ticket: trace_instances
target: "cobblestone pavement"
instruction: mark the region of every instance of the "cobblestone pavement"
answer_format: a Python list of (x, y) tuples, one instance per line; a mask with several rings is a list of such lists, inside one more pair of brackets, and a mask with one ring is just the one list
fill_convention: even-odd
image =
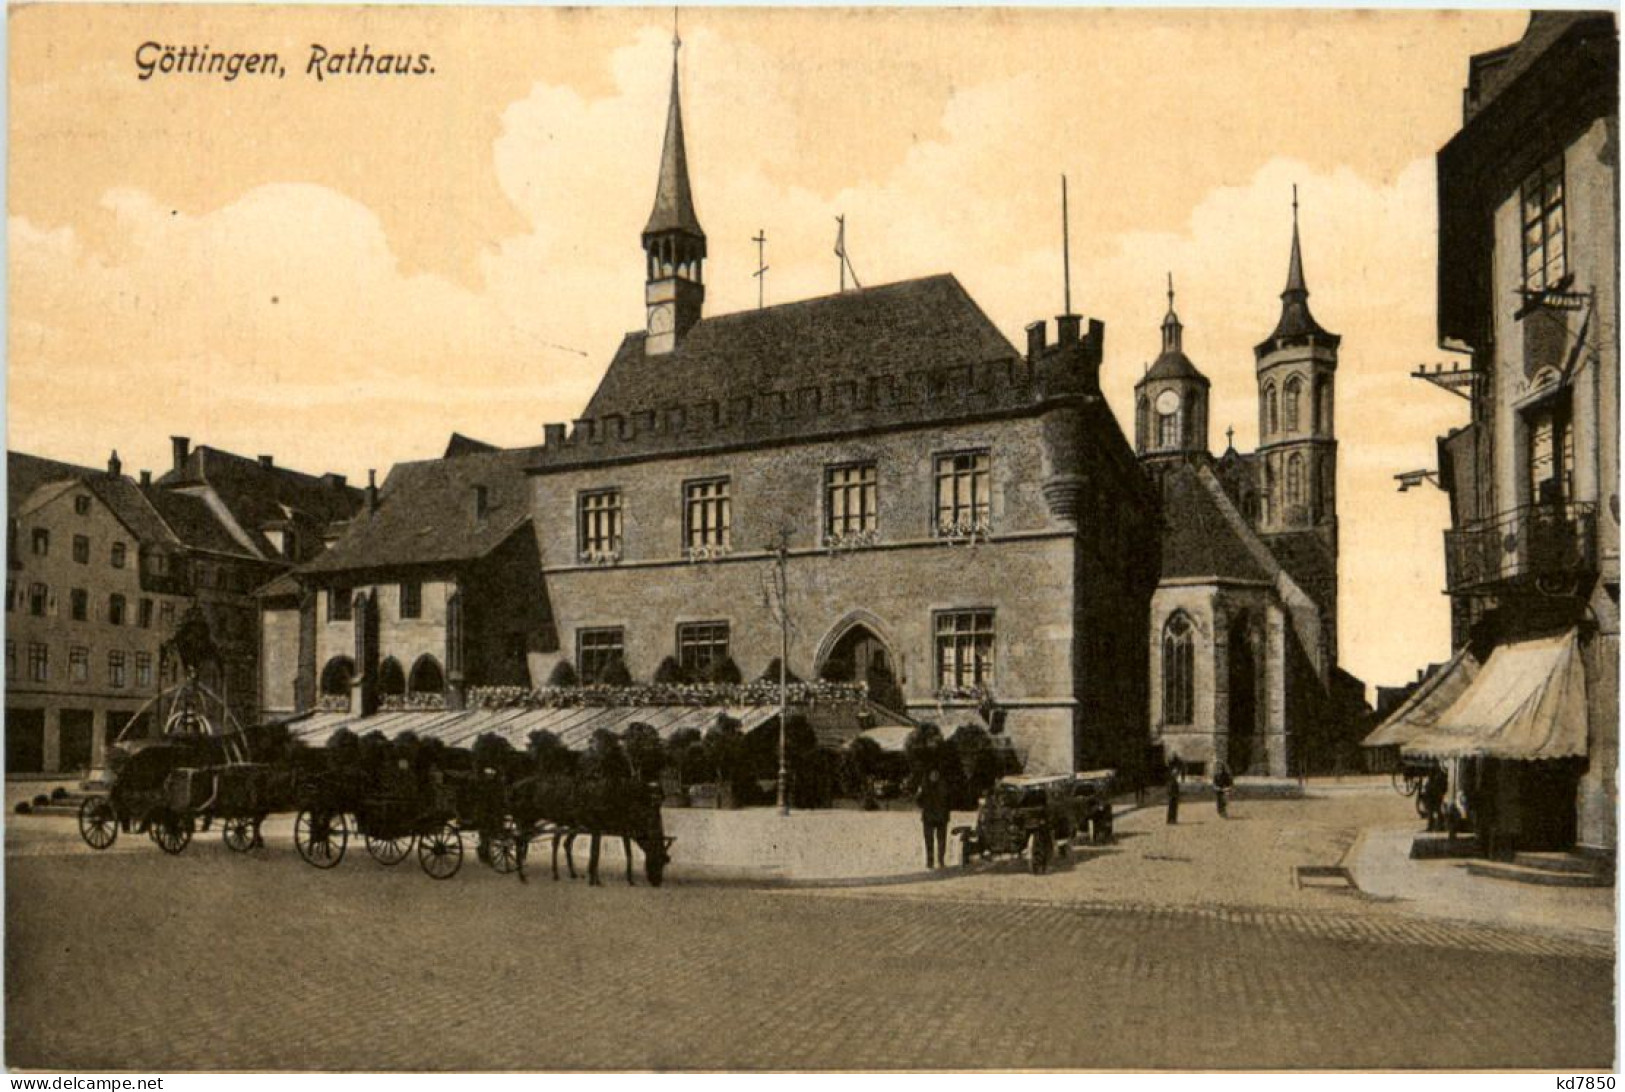
[(14, 1067), (184, 1069), (972, 1068), (1605, 1068), (1613, 1061), (1612, 953), (1577, 940), (1330, 909), (1068, 904), (1047, 900), (963, 901), (942, 884), (936, 897), (893, 898), (884, 888), (815, 892), (679, 883), (659, 890), (499, 877), (471, 861), (453, 881), (435, 884), (410, 864), (387, 870), (360, 854), (327, 874), (310, 869), (281, 847), (242, 859), (207, 837), (177, 859), (141, 842), (109, 855), (7, 852), (6, 1063)]

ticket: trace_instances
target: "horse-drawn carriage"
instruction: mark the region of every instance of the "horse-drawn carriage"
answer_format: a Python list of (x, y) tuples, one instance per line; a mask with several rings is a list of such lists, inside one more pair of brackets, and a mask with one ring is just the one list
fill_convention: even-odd
[(960, 838), (962, 866), (969, 869), (974, 861), (1026, 854), (1032, 873), (1046, 873), (1056, 854), (1066, 856), (1075, 837), (1089, 833), (1095, 841), (1110, 840), (1112, 771), (1094, 771), (1077, 775), (1012, 776), (999, 779), (980, 803), (975, 826), (960, 826), (953, 832)]
[(159, 694), (132, 719), (131, 726), (142, 723), (150, 708), (167, 709), (162, 733), (154, 738), (129, 738), (130, 726), (108, 747), (108, 765), (100, 777), (84, 783), (88, 793), (79, 810), (78, 825), (83, 840), (97, 851), (111, 848), (121, 831), (146, 833), (166, 853), (179, 854), (189, 846), (194, 833), (220, 821), (224, 843), (235, 852), (245, 852), (259, 843), (259, 828), (267, 814), (285, 807), (291, 785), (285, 768), (250, 761), (244, 735), (222, 703), (189, 672), (179, 686)]

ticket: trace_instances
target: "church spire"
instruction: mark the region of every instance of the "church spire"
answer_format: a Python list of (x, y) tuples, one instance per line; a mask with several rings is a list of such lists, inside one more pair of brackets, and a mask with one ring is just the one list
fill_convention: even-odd
[(1182, 352), (1182, 325), (1175, 311), (1174, 305), (1175, 295), (1171, 271), (1168, 275), (1168, 309), (1162, 325), (1163, 338), (1162, 349), (1163, 353)]
[(674, 352), (690, 329), (701, 320), (704, 296), (703, 269), (707, 241), (695, 212), (689, 178), (681, 111), (678, 62), (681, 41), (674, 28), (672, 70), (668, 116), (654, 206), (641, 238), (647, 261), (646, 290), (647, 334), (644, 344), (646, 354), (659, 355)]
[(681, 41), (674, 31), (672, 68), (668, 114), (654, 206), (643, 233), (646, 246), (651, 236), (671, 232), (681, 232), (704, 240), (704, 234), (695, 212), (689, 178), (681, 110), (678, 63)]
[(1304, 275), (1298, 219), (1297, 186), (1293, 186), (1293, 226), (1287, 285), (1281, 294), (1282, 306), (1281, 315), (1277, 325), (1266, 345), (1279, 339), (1312, 336), (1325, 337), (1329, 336), (1313, 317), (1308, 306), (1309, 293)]

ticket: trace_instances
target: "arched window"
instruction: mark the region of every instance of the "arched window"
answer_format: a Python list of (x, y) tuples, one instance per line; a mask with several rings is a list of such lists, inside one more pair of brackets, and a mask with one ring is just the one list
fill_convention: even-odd
[(1299, 377), (1293, 376), (1286, 381), (1283, 388), (1284, 414), (1284, 427), (1286, 432), (1294, 432), (1298, 430), (1300, 419), (1300, 407), (1302, 391), (1302, 383)]
[(1188, 616), (1181, 611), (1171, 617), (1165, 627), (1163, 637), (1163, 701), (1164, 723), (1172, 725), (1187, 725), (1193, 722), (1194, 688), (1194, 628)]
[(1321, 435), (1330, 436), (1334, 432), (1333, 415), (1333, 386), (1331, 378), (1327, 377), (1321, 379), (1318, 384), (1318, 403), (1319, 407), (1316, 425), (1317, 432)]
[(1143, 450), (1149, 445), (1150, 435), (1149, 413), (1150, 409), (1148, 400), (1142, 395), (1138, 400), (1136, 414), (1136, 442), (1138, 447)]
[(1302, 455), (1294, 452), (1288, 459), (1286, 469), (1286, 503), (1290, 506), (1304, 504), (1304, 463)]
[(1265, 429), (1267, 434), (1274, 434), (1279, 430), (1278, 415), (1278, 402), (1276, 389), (1273, 383), (1266, 384), (1265, 393), (1266, 425)]
[(1162, 449), (1175, 449), (1181, 446), (1181, 410), (1177, 409), (1173, 413), (1159, 414), (1158, 419), (1158, 447)]
[(413, 694), (432, 693), (442, 693), (445, 687), (443, 672), (438, 662), (432, 656), (426, 655), (419, 658), (412, 668), (409, 684), (409, 692)]
[(399, 662), (391, 656), (380, 663), (378, 689), (380, 695), (391, 696), (403, 695), (406, 690), (406, 681), (404, 672)]
[(354, 674), (354, 662), (347, 656), (338, 656), (329, 660), (323, 670), (320, 683), (321, 693), (325, 695), (348, 695)]

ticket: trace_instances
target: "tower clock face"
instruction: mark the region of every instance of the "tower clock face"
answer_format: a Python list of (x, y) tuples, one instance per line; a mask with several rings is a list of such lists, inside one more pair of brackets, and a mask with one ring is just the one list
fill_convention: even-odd
[(1155, 406), (1158, 413), (1162, 415), (1170, 415), (1178, 411), (1181, 403), (1178, 393), (1172, 390), (1163, 390), (1156, 399)]
[(649, 312), (648, 325), (648, 333), (652, 336), (657, 336), (669, 333), (674, 329), (674, 313), (671, 304), (662, 304), (652, 307)]

